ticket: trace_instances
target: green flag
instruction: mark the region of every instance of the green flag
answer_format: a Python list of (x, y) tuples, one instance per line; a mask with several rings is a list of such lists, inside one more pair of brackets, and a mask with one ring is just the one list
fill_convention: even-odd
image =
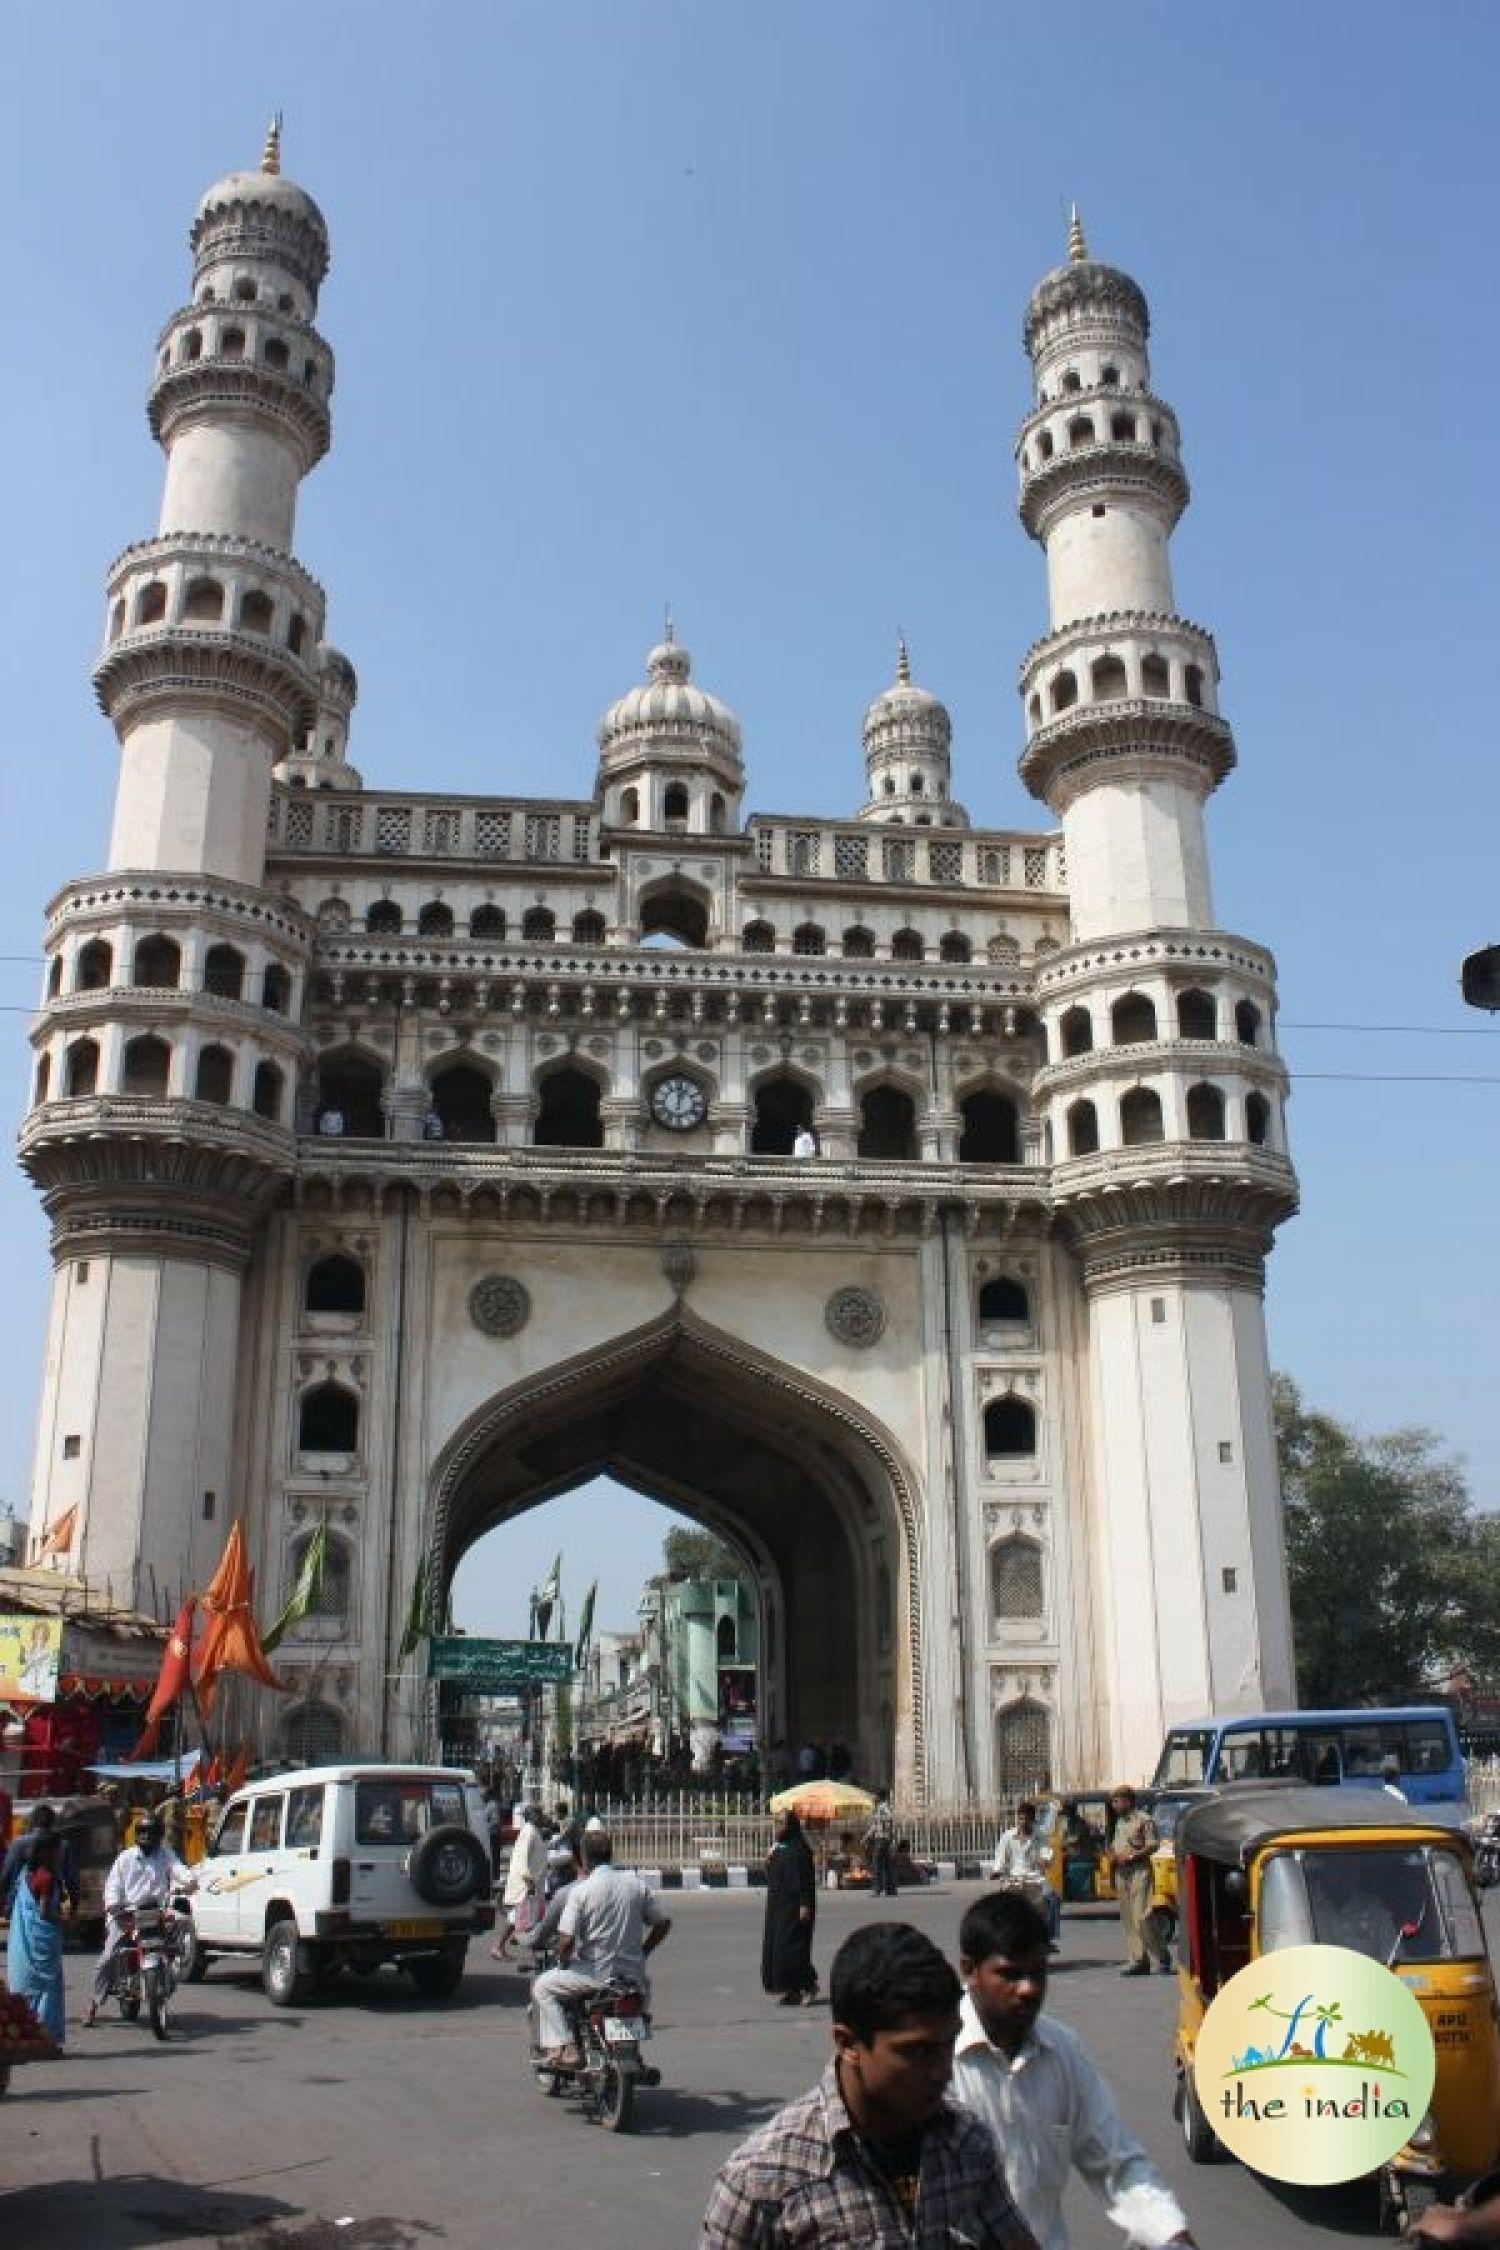
[(274, 1651), (288, 1632), (319, 1606), (322, 1598), (330, 1551), (328, 1520), (325, 1513), (319, 1517), (317, 1525), (304, 1550), (301, 1565), (289, 1599), (282, 1613), (262, 1636), (261, 1645), (267, 1653)]
[(560, 1599), (561, 1555), (559, 1551), (548, 1578), (535, 1596), (535, 1610), (538, 1638), (547, 1639), (552, 1612)]
[(410, 1655), (429, 1630), (429, 1558), (425, 1547), (418, 1562), (412, 1586), (405, 1625), (398, 1653), (402, 1659)]
[(584, 1599), (575, 1650), (575, 1666), (582, 1669), (591, 1636), (597, 1590), (597, 1579), (591, 1585)]

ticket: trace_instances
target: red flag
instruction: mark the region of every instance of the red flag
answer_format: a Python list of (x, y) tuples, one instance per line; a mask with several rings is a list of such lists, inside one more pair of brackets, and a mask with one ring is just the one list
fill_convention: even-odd
[(250, 1609), (253, 1584), (241, 1523), (235, 1522), (215, 1576), (202, 1598), (210, 1620), (193, 1667), (194, 1682), (205, 1708), (209, 1706), (220, 1671), (238, 1671), (279, 1692), (288, 1692), (268, 1665)]
[(156, 1746), (161, 1720), (187, 1688), (190, 1676), (192, 1627), (197, 1596), (190, 1596), (183, 1604), (169, 1634), (156, 1687), (148, 1711), (144, 1730), (131, 1756), (135, 1760), (149, 1756)]

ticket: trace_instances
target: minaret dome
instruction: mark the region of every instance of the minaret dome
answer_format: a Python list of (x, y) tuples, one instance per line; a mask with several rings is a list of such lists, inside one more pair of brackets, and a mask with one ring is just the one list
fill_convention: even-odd
[(907, 643), (899, 638), (895, 681), (868, 705), (863, 722), (863, 742), (868, 781), (867, 800), (857, 817), (872, 822), (944, 827), (967, 827), (968, 813), (951, 798), (951, 719), (940, 698), (913, 682)]

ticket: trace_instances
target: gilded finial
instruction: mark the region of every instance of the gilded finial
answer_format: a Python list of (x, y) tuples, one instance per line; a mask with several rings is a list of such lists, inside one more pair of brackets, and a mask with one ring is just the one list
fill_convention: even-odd
[(666, 603), (664, 607), (664, 632), (663, 636), (665, 645), (670, 646), (675, 645), (675, 623), (670, 603)]
[(1068, 257), (1070, 262), (1086, 262), (1088, 255), (1083, 228), (1076, 201), (1070, 207), (1068, 234)]
[(281, 169), (281, 140), (282, 114), (279, 110), (273, 114), (268, 127), (260, 167), (267, 174), (279, 174)]
[(903, 633), (898, 633), (897, 685), (910, 686), (911, 674), (908, 647)]

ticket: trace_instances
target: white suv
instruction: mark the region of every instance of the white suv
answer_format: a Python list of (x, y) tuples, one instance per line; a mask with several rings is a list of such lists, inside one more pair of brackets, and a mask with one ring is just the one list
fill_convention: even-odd
[(195, 1942), (187, 1975), (196, 1981), (216, 1953), (259, 1955), (265, 1992), (275, 2005), (292, 2006), (340, 1964), (368, 1974), (387, 1961), (401, 1964), (428, 1998), (449, 1998), (461, 1982), (469, 1936), (493, 1928), (490, 1852), (480, 1790), (473, 1773), (440, 1767), (350, 1764), (289, 1771), (256, 1781), (230, 1799), (202, 1864), (191, 1906)]

